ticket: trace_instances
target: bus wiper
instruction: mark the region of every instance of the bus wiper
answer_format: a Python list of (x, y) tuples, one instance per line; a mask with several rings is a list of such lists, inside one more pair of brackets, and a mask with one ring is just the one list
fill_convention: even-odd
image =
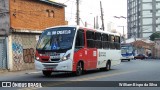
[(44, 49), (49, 42), (49, 41), (52, 42), (53, 36), (51, 36), (51, 37), (47, 42), (42, 49), (43, 51)]
[(50, 41), (49, 39), (42, 49), (43, 51), (44, 49), (49, 42)]

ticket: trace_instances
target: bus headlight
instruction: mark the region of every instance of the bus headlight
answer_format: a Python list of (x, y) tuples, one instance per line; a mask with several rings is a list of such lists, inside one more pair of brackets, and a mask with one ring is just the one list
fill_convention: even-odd
[(62, 57), (62, 61), (68, 60), (70, 58), (70, 54), (69, 54), (66, 56)]
[(36, 57), (36, 60), (40, 60), (40, 58), (38, 57)]

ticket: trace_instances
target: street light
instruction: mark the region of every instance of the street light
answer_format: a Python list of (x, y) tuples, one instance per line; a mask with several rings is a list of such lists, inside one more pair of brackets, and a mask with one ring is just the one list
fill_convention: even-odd
[[(113, 16), (114, 18), (121, 19), (127, 19), (127, 17), (121, 16)], [(125, 39), (124, 28), (126, 26), (119, 26), (117, 27), (122, 27), (123, 29), (123, 39), (125, 43)]]

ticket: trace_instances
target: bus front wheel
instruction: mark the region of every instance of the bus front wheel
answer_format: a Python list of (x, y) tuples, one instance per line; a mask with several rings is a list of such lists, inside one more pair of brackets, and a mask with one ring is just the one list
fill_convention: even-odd
[(76, 76), (80, 76), (83, 72), (83, 66), (81, 62), (80, 61), (77, 65), (75, 74)]

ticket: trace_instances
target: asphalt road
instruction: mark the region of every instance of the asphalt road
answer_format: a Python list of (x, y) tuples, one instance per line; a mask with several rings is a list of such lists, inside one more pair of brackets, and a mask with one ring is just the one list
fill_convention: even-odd
[[(124, 83), (129, 83), (126, 81), (135, 81), (136, 84), (140, 86), (142, 82), (140, 81), (148, 81), (152, 82), (156, 81), (160, 81), (160, 60), (148, 59), (145, 60), (138, 60), (126, 61), (122, 61), (120, 65), (114, 66), (110, 68), (113, 68), (109, 71), (98, 71), (100, 70), (89, 71), (85, 74), (80, 76), (74, 76), (69, 73), (52, 73), (54, 74), (50, 77), (47, 77), (43, 76), (41, 72), (37, 71), (25, 73), (9, 75), (3, 75), (0, 77), (0, 81), (56, 81), (56, 82), (48, 84), (45, 85), (50, 86), (54, 86), (52, 87), (46, 88), (48, 87), (36, 88), (12, 88), (11, 90), (15, 89), (24, 90), (33, 90), (31, 89), (37, 90), (35, 89), (44, 90), (51, 90), (49, 89), (56, 90), (76, 90), (74, 89), (82, 90), (80, 89), (87, 90), (98, 90), (102, 89), (121, 90), (135, 90), (139, 89), (150, 90), (150, 89), (155, 90), (159, 90), (160, 88), (156, 86), (156, 83), (154, 83), (155, 85), (155, 87), (119, 87), (117, 86), (119, 82), (123, 84)], [(106, 87), (107, 85), (110, 85), (110, 83), (118, 87)], [(105, 86), (106, 85), (102, 85), (102, 87), (100, 87), (101, 85), (98, 84), (104, 84), (103, 83), (108, 84)], [(115, 84), (111, 81), (116, 81)], [(70, 86), (68, 87), (63, 87), (65, 86)], [(62, 82), (57, 82), (57, 81), (61, 81)], [(9, 89), (11, 88), (7, 88), (7, 90)]]

